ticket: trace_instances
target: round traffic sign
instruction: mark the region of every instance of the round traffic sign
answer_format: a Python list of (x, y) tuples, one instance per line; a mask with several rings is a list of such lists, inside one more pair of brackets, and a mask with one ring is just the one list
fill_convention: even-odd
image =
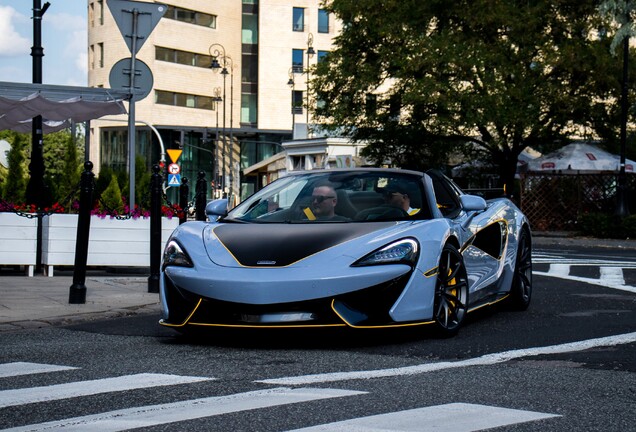
[[(136, 102), (143, 99), (149, 94), (152, 89), (154, 80), (151, 70), (143, 61), (136, 59), (135, 63), (134, 80), (134, 87), (131, 99)], [(124, 58), (115, 63), (112, 68), (109, 75), (109, 82), (112, 89), (121, 89), (130, 90), (131, 68), (131, 58)]]
[(168, 167), (168, 172), (171, 174), (179, 174), (180, 172), (180, 167), (179, 165), (175, 163), (171, 163)]

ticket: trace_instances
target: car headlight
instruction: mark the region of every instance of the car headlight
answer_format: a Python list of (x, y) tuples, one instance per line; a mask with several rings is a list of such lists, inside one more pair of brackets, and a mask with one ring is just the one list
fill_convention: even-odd
[(352, 266), (364, 266), (390, 264), (395, 264), (400, 263), (407, 264), (412, 266), (416, 263), (419, 251), (419, 243), (414, 239), (409, 238), (405, 239), (402, 239), (385, 246), (369, 254), (352, 264)]
[(193, 267), (192, 261), (188, 255), (177, 241), (173, 240), (169, 240), (164, 250), (162, 262), (162, 269), (168, 266), (172, 266)]

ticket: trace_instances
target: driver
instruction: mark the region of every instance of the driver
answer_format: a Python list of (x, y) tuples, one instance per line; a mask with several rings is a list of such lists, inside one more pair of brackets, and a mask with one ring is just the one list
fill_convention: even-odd
[(311, 198), (311, 206), (305, 209), (306, 216), (311, 220), (318, 220), (323, 221), (327, 220), (334, 221), (345, 221), (349, 219), (335, 214), (335, 208), (337, 204), (337, 195), (333, 186), (328, 184), (323, 184), (314, 187)]

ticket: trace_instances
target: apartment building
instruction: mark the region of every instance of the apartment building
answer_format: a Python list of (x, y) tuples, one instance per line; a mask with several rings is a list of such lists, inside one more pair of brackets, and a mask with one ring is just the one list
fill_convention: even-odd
[[(136, 154), (143, 156), (148, 164), (156, 163), (160, 156), (160, 141), (166, 149), (180, 147), (183, 151), (180, 161), (182, 177), (187, 177), (193, 186), (198, 172), (204, 171), (218, 194), (232, 192), (244, 195), (255, 189), (249, 177), (241, 184), (240, 170), (268, 158), (281, 150), (281, 141), (312, 138), (312, 120), (305, 106), (316, 102), (307, 99), (307, 82), (312, 66), (331, 50), (333, 37), (338, 34), (340, 24), (322, 8), (319, 0), (170, 0), (162, 3), (168, 6), (164, 15), (138, 52), (136, 58), (146, 64), (152, 73), (152, 89), (144, 99), (135, 102), (136, 134)], [(88, 0), (89, 86), (110, 88), (110, 76), (113, 65), (131, 54), (105, 0)], [(127, 116), (92, 121), (89, 132), (90, 156), (96, 167), (105, 165), (125, 170), (128, 165)]]

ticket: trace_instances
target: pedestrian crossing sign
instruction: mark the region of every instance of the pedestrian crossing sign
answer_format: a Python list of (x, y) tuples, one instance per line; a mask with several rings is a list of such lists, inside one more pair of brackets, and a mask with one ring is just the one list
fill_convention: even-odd
[(169, 187), (176, 186), (180, 186), (181, 184), (180, 174), (169, 174), (168, 177), (168, 185)]

